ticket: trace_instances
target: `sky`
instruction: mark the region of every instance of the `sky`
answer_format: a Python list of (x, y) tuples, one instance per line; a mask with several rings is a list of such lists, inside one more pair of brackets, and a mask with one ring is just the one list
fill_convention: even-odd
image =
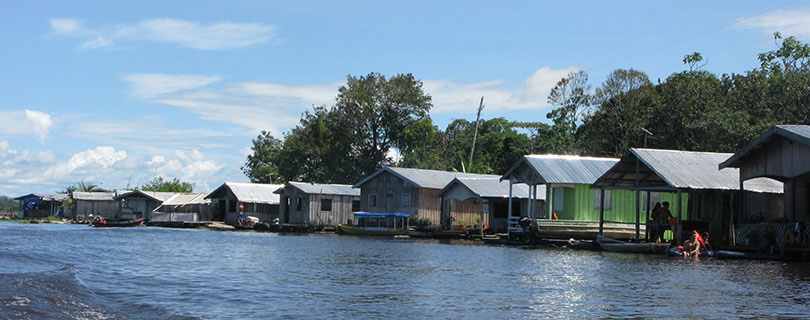
[(700, 51), (707, 62), (705, 69), (716, 74), (742, 73), (758, 66), (757, 54), (777, 48), (772, 35), (776, 31), (810, 42), (810, 1), (680, 1), (669, 3), (654, 1), (358, 1), (141, 1), (17, 1), (4, 4), (0, 19), (0, 195), (18, 196), (29, 193), (54, 193), (81, 181), (111, 189), (133, 188), (159, 176), (194, 182), (196, 192), (208, 192), (226, 181), (248, 181), (240, 169), (250, 151), (251, 141), (264, 129), (279, 137), (296, 125), (301, 114), (314, 106), (331, 105), (348, 75), (413, 73), (433, 100), (431, 116), (441, 130), (454, 119), (474, 119), (480, 97), (484, 96), (483, 118), (503, 117), (510, 120), (547, 122), (547, 95), (554, 84), (568, 73), (584, 70), (595, 88), (615, 69), (632, 68), (646, 73), (654, 83), (686, 68), (682, 62), (684, 55)]

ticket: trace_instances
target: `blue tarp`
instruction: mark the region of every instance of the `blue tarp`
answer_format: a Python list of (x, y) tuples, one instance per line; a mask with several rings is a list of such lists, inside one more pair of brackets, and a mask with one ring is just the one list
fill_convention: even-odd
[(378, 213), (360, 212), (356, 212), (353, 214), (357, 217), (409, 217), (409, 214), (403, 213)]

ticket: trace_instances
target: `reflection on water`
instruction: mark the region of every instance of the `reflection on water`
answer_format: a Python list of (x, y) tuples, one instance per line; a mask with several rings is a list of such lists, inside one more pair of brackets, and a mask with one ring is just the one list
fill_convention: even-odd
[(0, 222), (0, 318), (134, 318), (155, 319), (192, 317), (209, 318), (440, 318), (667, 318), (810, 317), (810, 274), (807, 263), (708, 260), (699, 262), (656, 256), (548, 249), (526, 249), (416, 240), (323, 235), (287, 235), (150, 228), (98, 229), (73, 225), (31, 225)]

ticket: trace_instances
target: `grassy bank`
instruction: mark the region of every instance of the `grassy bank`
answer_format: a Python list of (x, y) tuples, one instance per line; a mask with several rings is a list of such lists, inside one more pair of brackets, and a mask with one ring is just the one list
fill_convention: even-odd
[(29, 223), (33, 221), (38, 222), (51, 222), (58, 221), (60, 222), (64, 219), (57, 217), (56, 217), (50, 216), (52, 217), (38, 218), (27, 218), (19, 219), (21, 218), (5, 219), (0, 219), (0, 222), (20, 222)]

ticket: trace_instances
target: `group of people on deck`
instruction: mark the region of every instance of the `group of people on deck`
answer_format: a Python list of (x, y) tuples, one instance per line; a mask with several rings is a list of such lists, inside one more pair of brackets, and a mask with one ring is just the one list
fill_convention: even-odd
[(664, 202), (662, 203), (656, 203), (651, 212), (651, 219), (655, 224), (651, 238), (656, 242), (664, 242), (664, 234), (666, 230), (670, 230), (674, 233), (676, 232), (677, 224), (677, 219), (675, 219), (669, 209), (669, 202)]

